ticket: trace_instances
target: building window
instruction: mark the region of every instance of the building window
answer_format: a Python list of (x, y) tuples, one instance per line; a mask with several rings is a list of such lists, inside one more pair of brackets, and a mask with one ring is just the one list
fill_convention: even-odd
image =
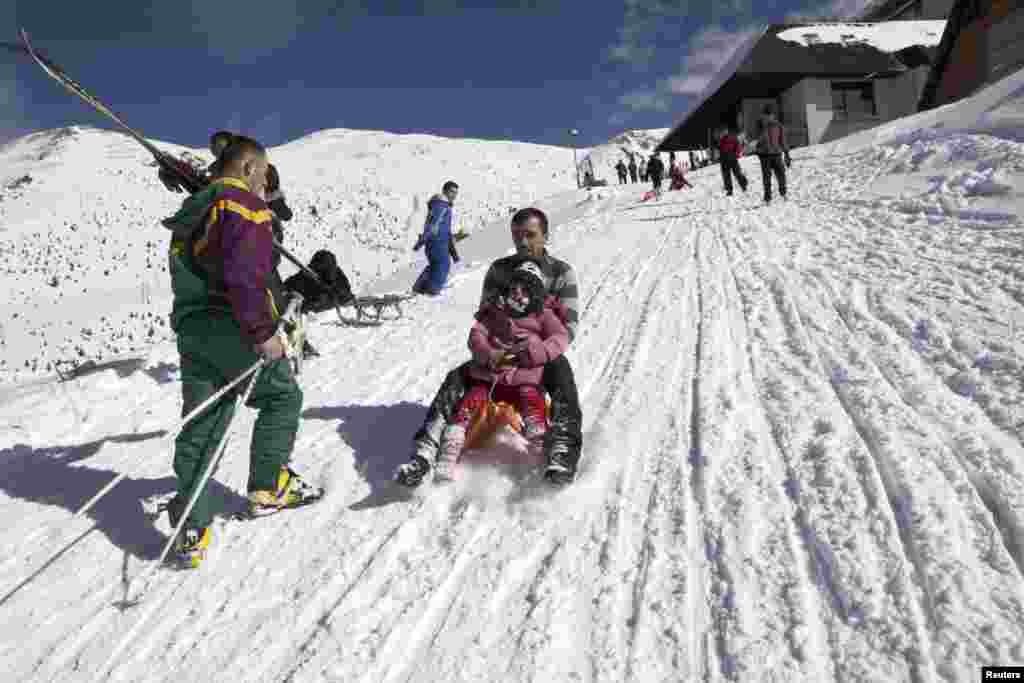
[(833, 82), (831, 86), (833, 110), (838, 117), (851, 118), (860, 118), (878, 115), (877, 106), (874, 94), (874, 81), (863, 81), (861, 82)]

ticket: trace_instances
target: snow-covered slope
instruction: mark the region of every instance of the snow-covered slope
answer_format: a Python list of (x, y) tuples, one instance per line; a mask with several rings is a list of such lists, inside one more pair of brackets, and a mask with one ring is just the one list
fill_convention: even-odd
[[(149, 153), (124, 135), (90, 128), (75, 127), (42, 132), (11, 142), (0, 149), (0, 285), (5, 304), (0, 315), (0, 385), (52, 372), (55, 361), (106, 361), (146, 347), (154, 338), (165, 336), (169, 289), (166, 267), (167, 232), (157, 222), (175, 210), (182, 199), (159, 184)], [(270, 150), (296, 218), (287, 225), (286, 246), (305, 260), (319, 247), (334, 250), (359, 292), (373, 280), (424, 256), (411, 250), (424, 219), (426, 201), (450, 178), (461, 184), (455, 227), (471, 233), (532, 198), (576, 187), (567, 149), (512, 142), (479, 141), (349, 130), (323, 131)], [(157, 142), (168, 151), (210, 161), (208, 153)], [(294, 270), (287, 262), (281, 269), (285, 276)]]
[[(467, 241), (467, 263), (441, 298), (411, 302), (406, 319), (378, 328), (338, 328), (327, 315), (310, 328), (323, 357), (305, 366), (303, 415), (293, 465), (329, 491), (317, 506), (251, 522), (217, 519), (210, 559), (196, 573), (159, 572), (145, 586), (135, 582), (168, 537), (167, 521), (146, 516), (175, 488), (165, 431), (179, 413), (180, 390), (174, 346), (160, 343), (138, 368), (119, 366), (68, 382), (19, 387), (0, 401), (0, 614), (0, 669), (17, 681), (621, 681), (954, 682), (976, 680), (983, 664), (1024, 665), (1024, 270), (1021, 259), (1024, 146), (1013, 118), (1024, 100), (1024, 71), (961, 103), (793, 155), (790, 199), (760, 207), (757, 189), (726, 199), (716, 168), (689, 175), (696, 188), (640, 203), (640, 187), (562, 193), (540, 203), (552, 213), (552, 251), (576, 265), (581, 285), (581, 330), (570, 351), (584, 413), (584, 454), (579, 481), (557, 496), (517, 488), (490, 472), (404, 500), (388, 494), (387, 481), (446, 371), (468, 357), (466, 340), (488, 259), (508, 252), (507, 223), (496, 221)], [(239, 508), (253, 413), (242, 411), (216, 480), (227, 511)], [(130, 474), (87, 518), (72, 521), (70, 512), (121, 471)], [(136, 607), (122, 604), (128, 585), (144, 599)], [(746, 174), (756, 179), (755, 159), (743, 159)]]
[(612, 184), (618, 182), (614, 166), (621, 158), (627, 165), (632, 153), (639, 164), (641, 158), (648, 158), (670, 129), (662, 129), (636, 130), (626, 131), (599, 146), (580, 150), (579, 159), (582, 170), (592, 167), (596, 179), (605, 180)]

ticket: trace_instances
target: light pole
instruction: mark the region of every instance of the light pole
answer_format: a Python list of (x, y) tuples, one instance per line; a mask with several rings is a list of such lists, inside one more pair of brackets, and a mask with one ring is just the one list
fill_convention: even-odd
[(577, 151), (575, 138), (579, 133), (578, 129), (568, 129), (568, 133), (572, 139), (572, 143), (574, 160), (574, 168), (576, 173), (577, 187), (579, 189), (581, 185), (580, 180), (579, 168), (577, 160)]

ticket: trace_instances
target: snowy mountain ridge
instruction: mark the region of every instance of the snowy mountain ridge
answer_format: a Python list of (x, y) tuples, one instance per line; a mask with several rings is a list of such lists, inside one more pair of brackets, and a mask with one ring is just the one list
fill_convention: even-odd
[(651, 156), (655, 147), (660, 143), (669, 132), (671, 128), (660, 128), (658, 129), (641, 129), (624, 131), (603, 144), (596, 147), (581, 149), (577, 160), (582, 172), (592, 167), (596, 180), (607, 180), (611, 185), (617, 182), (614, 166), (621, 159), (628, 163), (632, 154), (637, 163)]

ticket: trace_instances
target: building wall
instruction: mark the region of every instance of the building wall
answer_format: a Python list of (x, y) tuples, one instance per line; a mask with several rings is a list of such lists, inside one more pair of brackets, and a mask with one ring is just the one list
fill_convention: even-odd
[(983, 20), (978, 19), (963, 27), (952, 48), (947, 66), (938, 87), (937, 103), (941, 105), (968, 96), (984, 83), (988, 69), (987, 28)]
[(834, 118), (830, 80), (820, 79), (805, 79), (797, 85), (802, 88), (804, 98), (806, 115), (808, 144), (816, 144), (821, 141), (823, 136)]
[[(991, 27), (988, 38), (988, 62), (989, 72), (985, 82), (994, 82), (1024, 67), (1024, 9), (1009, 10), (1009, 2), (1005, 0), (1001, 3), (994, 3)], [(1007, 8), (1005, 14), (1002, 13), (1003, 7)]]
[(1021, 0), (982, 0), (976, 4), (964, 4), (959, 20), (963, 22), (950, 49), (944, 69), (936, 74), (937, 81), (934, 92), (922, 107), (940, 106), (971, 95), (985, 85), (1001, 79), (1024, 66), (1024, 10)]
[(879, 113), (879, 118), (883, 121), (888, 121), (903, 117), (917, 112), (917, 104), (928, 76), (929, 67), (918, 67), (900, 76), (889, 79), (879, 79), (875, 81), (875, 95)]
[[(895, 78), (875, 80), (874, 94), (878, 112), (877, 116), (847, 118), (836, 116), (833, 108), (832, 79), (804, 79), (782, 94), (779, 98), (789, 141), (791, 146), (811, 145), (830, 141), (847, 135), (874, 127), (882, 123), (916, 113), (919, 98), (928, 74), (928, 67), (920, 67)], [(753, 111), (759, 114), (762, 103), (767, 100), (744, 100), (744, 111)], [(752, 136), (754, 131), (753, 122), (748, 130)]]

